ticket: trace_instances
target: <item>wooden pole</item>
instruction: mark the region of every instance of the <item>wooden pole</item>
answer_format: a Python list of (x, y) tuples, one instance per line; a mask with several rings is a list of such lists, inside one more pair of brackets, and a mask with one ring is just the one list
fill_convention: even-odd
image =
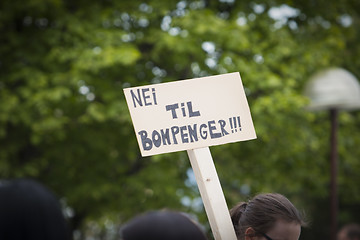
[(188, 155), (194, 172), (197, 183), (205, 208), (210, 224), (215, 240), (237, 240), (235, 232), (220, 183), (212, 157), (210, 151), (209, 147), (187, 150)]

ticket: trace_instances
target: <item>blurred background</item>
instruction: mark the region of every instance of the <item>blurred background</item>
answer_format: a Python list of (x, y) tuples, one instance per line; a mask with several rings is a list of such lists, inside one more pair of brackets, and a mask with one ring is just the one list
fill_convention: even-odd
[[(328, 111), (311, 112), (306, 109), (310, 101), (304, 94), (304, 89), (310, 77), (318, 71), (331, 67), (344, 68), (360, 79), (360, 2), (356, 0), (248, 1), (224, 0), (142, 1), (138, 0), (126, 1), (104, 0), (99, 1), (41, 0), (1, 0), (0, 5), (0, 178), (34, 178), (53, 190), (60, 200), (76, 240), (115, 240), (123, 223), (138, 214), (148, 210), (166, 208), (184, 211), (193, 215), (212, 235), (186, 152), (171, 153), (141, 158), (122, 88), (240, 71), (258, 138), (254, 140), (211, 147), (211, 151), (229, 208), (261, 192), (278, 192), (287, 196), (297, 207), (305, 212), (310, 225), (303, 231), (300, 239), (330, 239), (330, 122)], [(338, 226), (351, 222), (360, 222), (360, 134), (360, 112), (355, 110), (338, 112), (338, 180)]]

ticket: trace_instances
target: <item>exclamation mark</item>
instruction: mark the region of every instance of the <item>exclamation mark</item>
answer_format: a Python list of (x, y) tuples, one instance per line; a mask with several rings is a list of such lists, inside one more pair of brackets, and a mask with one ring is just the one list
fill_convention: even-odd
[(240, 116), (237, 117), (239, 127), (239, 131), (241, 131), (241, 127)]
[(234, 126), (235, 132), (237, 132), (237, 128), (236, 117), (233, 117)]
[(232, 118), (229, 118), (230, 125), (232, 132), (233, 133), (234, 133), (232, 121)]

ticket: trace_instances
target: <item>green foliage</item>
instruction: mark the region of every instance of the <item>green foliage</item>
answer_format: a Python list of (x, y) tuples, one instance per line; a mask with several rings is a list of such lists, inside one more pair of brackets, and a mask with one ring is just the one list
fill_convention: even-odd
[[(253, 194), (267, 191), (283, 193), (307, 212), (313, 224), (304, 234), (303, 239), (319, 239), (328, 237), (328, 224), (317, 216), (328, 215), (327, 205), (329, 178), (329, 137), (330, 127), (327, 113), (311, 113), (304, 110), (309, 101), (302, 95), (304, 86), (311, 75), (322, 68), (337, 66), (345, 68), (360, 78), (359, 13), (359, 1), (202, 1), (57, 1), (29, 0), (16, 5), (13, 1), (3, 0), (0, 5), (0, 176), (4, 178), (31, 177), (39, 180), (51, 188), (73, 212), (70, 220), (74, 229), (84, 229), (87, 223), (112, 221), (120, 224), (136, 214), (147, 210), (167, 207), (195, 214), (204, 225), (207, 217), (198, 202), (199, 194), (187, 174), (190, 167), (186, 153), (171, 153), (141, 159), (123, 93), (124, 87), (171, 81), (231, 72), (240, 72), (249, 103), (258, 138), (253, 141), (216, 146), (211, 149), (229, 207)], [(359, 174), (360, 116), (358, 112), (342, 112), (339, 117), (339, 179), (340, 223), (360, 220), (354, 213), (360, 203)], [(297, 9), (293, 15), (276, 20), (269, 15), (269, 11), (286, 6)]]

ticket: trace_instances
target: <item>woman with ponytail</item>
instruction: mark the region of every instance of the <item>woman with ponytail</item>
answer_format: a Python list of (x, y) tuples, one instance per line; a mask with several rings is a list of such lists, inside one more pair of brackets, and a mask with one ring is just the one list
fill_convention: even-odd
[(265, 194), (259, 194), (247, 202), (241, 202), (233, 208), (230, 211), (231, 218), (235, 229), (238, 240), (298, 240), (300, 235), (301, 227), (305, 225), (305, 223), (300, 213), (290, 201), (283, 195), (275, 193), (269, 193)]

